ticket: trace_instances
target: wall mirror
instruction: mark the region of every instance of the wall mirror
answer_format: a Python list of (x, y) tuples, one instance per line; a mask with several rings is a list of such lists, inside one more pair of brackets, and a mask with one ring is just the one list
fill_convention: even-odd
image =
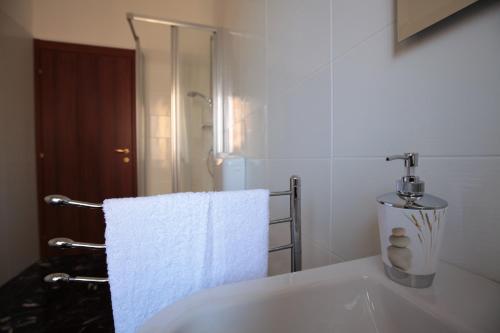
[(456, 12), (464, 8), (477, 1), (478, 0), (397, 0), (397, 38), (399, 42), (409, 37), (442, 20)]

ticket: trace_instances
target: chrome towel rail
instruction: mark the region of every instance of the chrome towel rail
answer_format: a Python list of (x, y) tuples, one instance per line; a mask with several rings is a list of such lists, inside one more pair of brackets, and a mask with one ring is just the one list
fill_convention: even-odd
[(57, 247), (63, 249), (73, 248), (88, 249), (105, 249), (105, 245), (104, 244), (100, 244), (83, 242), (77, 242), (69, 238), (53, 238), (48, 241), (48, 245), (51, 247)]
[[(302, 267), (301, 228), (301, 182), (299, 176), (291, 176), (289, 183), (289, 190), (269, 193), (271, 197), (282, 196), (290, 196), (290, 216), (285, 218), (270, 219), (270, 225), (285, 223), (290, 223), (290, 243), (283, 245), (274, 247), (269, 249), (269, 253), (290, 249), (291, 251), (291, 272), (301, 271)], [(105, 249), (105, 245), (101, 244), (82, 242), (76, 242), (70, 238), (53, 238), (48, 241), (49, 246), (63, 249), (74, 248), (98, 250)], [(83, 282), (104, 283), (108, 282), (108, 277), (89, 277), (77, 276), (73, 277), (65, 273), (54, 273), (46, 275), (43, 281), (52, 283), (57, 282)], [(90, 208), (103, 208), (102, 204), (73, 200), (63, 195), (48, 195), (44, 199), (47, 204), (58, 206), (68, 206)]]
[(66, 273), (52, 273), (45, 276), (44, 279), (45, 282), (53, 283), (58, 282), (84, 282), (101, 283), (105, 283), (109, 281), (109, 279), (105, 277), (95, 277), (79, 276), (75, 276), (73, 277)]
[(79, 207), (92, 208), (102, 208), (102, 204), (93, 203), (75, 200), (73, 200), (63, 195), (56, 194), (54, 195), (49, 195), (44, 198), (45, 202), (48, 204), (56, 206), (66, 206), (64, 205), (71, 206)]

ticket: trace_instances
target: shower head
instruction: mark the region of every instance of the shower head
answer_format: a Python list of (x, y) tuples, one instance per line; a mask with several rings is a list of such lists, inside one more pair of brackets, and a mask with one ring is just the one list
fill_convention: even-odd
[(189, 91), (187, 94), (187, 96), (192, 98), (199, 97), (203, 99), (207, 104), (212, 105), (212, 101), (211, 98), (206, 97), (205, 95), (199, 92), (195, 91)]
[(187, 94), (188, 97), (192, 97), (201, 96), (205, 97), (204, 95), (198, 92), (194, 91), (189, 91)]

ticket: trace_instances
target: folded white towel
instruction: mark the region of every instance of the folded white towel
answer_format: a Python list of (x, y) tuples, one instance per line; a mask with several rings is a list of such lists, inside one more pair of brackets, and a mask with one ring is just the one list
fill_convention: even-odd
[(115, 329), (117, 333), (133, 332), (146, 320), (161, 309), (181, 298), (201, 289), (218, 285), (266, 276), (267, 272), (269, 215), (268, 209), (269, 193), (266, 189), (245, 191), (202, 193), (183, 193), (148, 197), (104, 200), (104, 208), (106, 223), (106, 245), (108, 272), (110, 283)]
[(212, 284), (207, 287), (267, 276), (268, 252), (269, 210), (269, 190), (248, 190), (246, 191), (236, 191), (214, 192), (209, 193), (210, 201), (209, 225), (212, 229), (213, 234), (210, 238), (211, 240), (212, 258), (207, 257), (206, 262), (213, 275), (207, 280)]

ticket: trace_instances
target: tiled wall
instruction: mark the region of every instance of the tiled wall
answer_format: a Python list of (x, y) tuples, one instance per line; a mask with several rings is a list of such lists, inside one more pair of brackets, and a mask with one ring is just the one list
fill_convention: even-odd
[[(263, 0), (259, 1), (239, 0), (231, 2), (231, 12), (247, 13), (244, 33), (256, 29), (265, 36), (265, 53), (240, 38), (240, 44), (225, 45), (243, 54), (236, 66), (239, 76), (231, 77), (241, 89), (237, 95), (244, 99), (248, 90), (243, 85), (265, 86), (265, 92), (255, 95), (254, 106), (247, 108), (244, 114), (252, 114), (267, 133), (256, 135), (255, 123), (240, 123), (244, 143), (266, 139), (261, 161), (249, 161), (247, 183), (250, 187), (267, 185), (273, 190), (283, 188), (292, 172), (301, 175), (303, 182), (304, 266), (311, 267), (377, 254), (379, 247), (375, 197), (380, 194), (394, 190), (394, 181), (404, 173), (401, 163), (385, 163), (383, 156), (417, 150), (422, 156), (418, 172), (427, 183), (427, 191), (450, 201), (449, 221), (442, 251), (442, 258), (500, 282), (500, 215), (498, 211), (500, 183), (500, 45), (498, 38), (500, 27), (500, 4), (486, 1), (473, 6), (401, 44), (395, 43), (394, 0), (363, 1), (357, 0)], [(272, 273), (288, 270), (285, 256), (272, 259)], [(286, 202), (272, 205), (272, 214), (279, 215), (286, 211)], [(286, 239), (286, 230), (271, 232), (273, 243)], [(266, 71), (243, 75), (247, 63)], [(251, 4), (254, 11), (243, 10)], [(236, 15), (234, 23), (242, 19)]]
[[(301, 1), (297, 0), (268, 0), (267, 5), (267, 36), (266, 43), (268, 91), (268, 161), (270, 185), (271, 189), (282, 187), (290, 174), (298, 174), (302, 177), (303, 254), (304, 268), (308, 268), (333, 263), (341, 260), (331, 252), (331, 188), (332, 116), (331, 19), (330, 0)], [(271, 272), (283, 272), (288, 268), (281, 259), (276, 259)], [(279, 210), (272, 206), (273, 212)]]
[(400, 163), (387, 164), (382, 158), (385, 154), (419, 151), (422, 155), (418, 172), (426, 182), (428, 191), (449, 200), (449, 217), (441, 258), (483, 275), (500, 281), (500, 214), (497, 208), (500, 194), (500, 46), (498, 35), (500, 28), (500, 4), (492, 2), (478, 4), (431, 28), (399, 46), (394, 41), (393, 0), (377, 0), (368, 5), (361, 1), (332, 0), (333, 127), (332, 173), (333, 177), (331, 251), (347, 260), (377, 253), (380, 248), (376, 236), (375, 195), (393, 190), (393, 181), (403, 173)]
[(248, 0), (221, 0), (219, 4), (223, 31), (222, 37), (223, 49), (224, 105), (226, 112), (226, 124), (230, 124), (226, 129), (226, 149), (238, 154), (243, 154), (248, 158), (254, 160), (264, 160), (267, 154), (266, 137), (266, 108), (265, 49), (265, 2)]

